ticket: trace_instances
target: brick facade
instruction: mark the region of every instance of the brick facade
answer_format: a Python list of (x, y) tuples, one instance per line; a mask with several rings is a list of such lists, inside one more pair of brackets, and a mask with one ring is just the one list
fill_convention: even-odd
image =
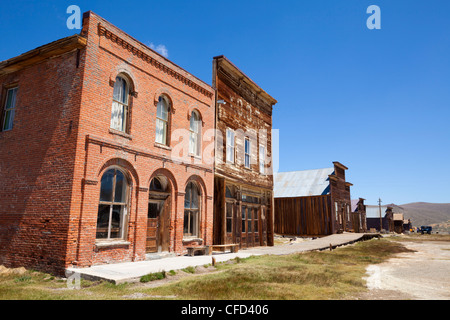
[[(201, 133), (214, 129), (214, 89), (92, 12), (87, 12), (83, 19), (83, 28), (79, 36), (67, 38), (45, 46), (39, 52), (42, 59), (32, 60), (25, 66), (17, 59), (0, 64), (0, 80), (2, 109), (7, 88), (17, 85), (18, 91), (13, 130), (0, 132), (1, 155), (0, 162), (0, 263), (9, 266), (25, 266), (57, 273), (72, 265), (83, 267), (97, 264), (121, 261), (145, 260), (150, 183), (154, 177), (163, 177), (169, 186), (167, 238), (169, 252), (182, 254), (189, 244), (212, 244), (214, 171), (213, 163), (208, 160), (214, 140), (201, 141), (200, 158), (185, 154), (183, 160), (179, 159), (180, 133), (184, 142), (188, 142), (191, 112), (195, 109), (200, 117)], [(100, 242), (96, 235), (102, 176), (111, 168), (116, 168), (125, 174), (127, 185), (126, 209), (123, 238)], [(127, 79), (130, 88), (128, 122), (125, 132), (111, 129), (111, 114), (115, 81), (119, 75)], [(200, 191), (199, 229), (196, 237), (187, 239), (183, 234), (185, 189), (192, 180)], [(161, 145), (155, 142), (155, 126), (158, 98), (163, 95), (169, 102), (169, 145)], [(51, 50), (46, 57), (42, 52)]]

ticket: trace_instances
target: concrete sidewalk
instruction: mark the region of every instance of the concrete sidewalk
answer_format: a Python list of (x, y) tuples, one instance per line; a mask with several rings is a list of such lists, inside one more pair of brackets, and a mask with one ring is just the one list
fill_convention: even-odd
[(323, 250), (336, 247), (380, 236), (377, 234), (347, 233), (336, 234), (312, 240), (308, 240), (270, 247), (259, 247), (241, 250), (237, 253), (215, 253), (211, 256), (207, 255), (199, 256), (182, 256), (163, 258), (154, 260), (135, 262), (128, 262), (93, 266), (88, 268), (68, 268), (66, 271), (80, 274), (83, 279), (96, 280), (100, 279), (109, 281), (117, 284), (127, 282), (134, 282), (139, 281), (141, 277), (147, 274), (157, 272), (183, 269), (190, 266), (200, 266), (212, 263), (212, 256), (218, 262), (228, 261), (237, 257), (244, 258), (260, 255), (285, 255), (295, 253), (319, 250)]

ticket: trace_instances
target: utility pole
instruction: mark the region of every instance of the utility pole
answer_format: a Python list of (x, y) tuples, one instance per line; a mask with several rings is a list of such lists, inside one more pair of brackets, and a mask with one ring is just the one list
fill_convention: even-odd
[(381, 202), (382, 202), (380, 198), (379, 198), (378, 202), (379, 206), (380, 222), (380, 233), (382, 230), (382, 221), (381, 206)]

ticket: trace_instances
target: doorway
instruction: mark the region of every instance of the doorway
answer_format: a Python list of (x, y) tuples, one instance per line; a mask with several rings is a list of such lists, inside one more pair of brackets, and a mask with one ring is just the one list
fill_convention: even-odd
[(148, 209), (147, 230), (146, 249), (146, 253), (154, 253), (162, 251), (161, 242), (161, 217), (162, 209), (164, 205), (164, 201), (154, 200), (149, 200)]
[(169, 189), (168, 179), (162, 176), (158, 176), (151, 181), (149, 195), (148, 206), (147, 225), (146, 248), (146, 253), (157, 253), (169, 251), (170, 210), (171, 198)]

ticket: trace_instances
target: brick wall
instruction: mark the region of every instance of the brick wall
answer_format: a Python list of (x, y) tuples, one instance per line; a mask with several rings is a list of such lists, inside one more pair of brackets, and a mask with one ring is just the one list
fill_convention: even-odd
[(0, 263), (9, 266), (26, 266), (32, 268), (53, 271), (64, 265), (68, 223), (73, 184), (73, 171), (77, 133), (78, 109), (81, 97), (79, 90), (83, 75), (82, 68), (76, 68), (77, 52), (73, 51), (63, 55), (44, 61), (19, 71), (1, 76), (0, 80), (2, 108), (6, 93), (5, 86), (17, 83), (18, 89), (13, 130), (0, 132)]
[[(13, 130), (0, 133), (2, 152), (0, 159), (0, 263), (9, 266), (21, 266), (61, 273), (69, 265), (86, 266), (103, 263), (144, 260), (145, 254), (149, 185), (155, 174), (163, 174), (170, 181), (171, 197), (169, 251), (182, 254), (189, 242), (183, 242), (184, 196), (186, 184), (192, 180), (199, 186), (201, 194), (200, 244), (211, 244), (213, 217), (213, 163), (205, 163), (206, 154), (213, 150), (213, 140), (202, 142), (202, 159), (187, 156), (184, 162), (175, 161), (172, 155), (176, 149), (178, 141), (172, 141), (167, 148), (155, 145), (156, 102), (162, 93), (171, 100), (170, 129), (173, 139), (178, 129), (189, 130), (189, 114), (196, 109), (201, 115), (203, 133), (214, 128), (214, 91), (211, 87), (93, 13), (89, 12), (84, 14), (82, 36), (88, 39), (86, 49), (58, 56), (0, 78), (0, 86), (17, 82), (19, 86), (17, 109)], [(113, 165), (126, 172), (130, 188), (125, 237), (121, 243), (100, 244), (96, 237), (101, 176)], [(113, 83), (120, 73), (129, 79), (132, 89), (129, 131), (124, 134), (110, 129)]]

